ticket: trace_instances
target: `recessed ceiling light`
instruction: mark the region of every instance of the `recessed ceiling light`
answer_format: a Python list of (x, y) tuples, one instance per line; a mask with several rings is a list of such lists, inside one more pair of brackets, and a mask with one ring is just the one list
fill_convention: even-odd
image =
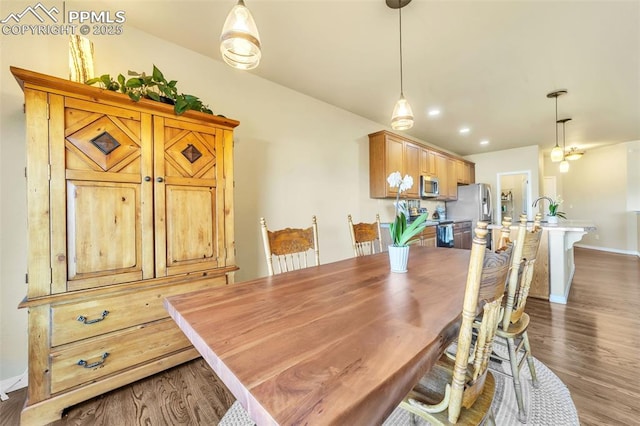
[(463, 127), (459, 129), (459, 133), (462, 134), (468, 134), (470, 132), (470, 128), (466, 127)]
[(489, 140), (481, 140), (480, 143), (482, 145), (487, 145), (489, 144)]
[(432, 109), (428, 111), (428, 115), (431, 117), (439, 116), (441, 113), (442, 112), (438, 109)]

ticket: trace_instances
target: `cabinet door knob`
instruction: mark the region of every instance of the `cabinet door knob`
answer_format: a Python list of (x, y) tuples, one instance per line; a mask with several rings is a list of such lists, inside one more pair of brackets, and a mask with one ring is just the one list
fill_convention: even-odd
[(147, 182), (151, 181), (151, 177), (150, 176), (146, 176), (145, 175), (144, 180)]
[(159, 177), (155, 180), (157, 180), (157, 182), (162, 182), (164, 181), (163, 177)]

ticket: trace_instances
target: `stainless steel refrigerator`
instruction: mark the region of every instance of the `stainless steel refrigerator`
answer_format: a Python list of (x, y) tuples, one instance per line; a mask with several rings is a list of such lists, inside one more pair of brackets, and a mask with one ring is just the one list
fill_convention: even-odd
[[(472, 228), (474, 231), (478, 221), (483, 221), (491, 223), (493, 218), (493, 212), (491, 188), (488, 184), (479, 183), (461, 186), (457, 186), (458, 196), (457, 201), (452, 201), (446, 202), (446, 213), (447, 219), (457, 220), (472, 219)], [(489, 245), (490, 247), (490, 241), (488, 240)]]

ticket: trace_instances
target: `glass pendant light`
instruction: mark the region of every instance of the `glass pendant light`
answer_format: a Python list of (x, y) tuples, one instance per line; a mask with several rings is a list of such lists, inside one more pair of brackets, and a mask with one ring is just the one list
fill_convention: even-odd
[(259, 34), (254, 20), (249, 10), (245, 5), (243, 0), (238, 0), (238, 2), (233, 8), (225, 20), (220, 39), (220, 50), (224, 61), (229, 65), (237, 69), (248, 70), (256, 68), (260, 62), (261, 56), (261, 46)]
[(399, 16), (400, 50), (400, 98), (396, 103), (392, 114), (391, 125), (392, 129), (397, 130), (406, 130), (413, 127), (414, 121), (413, 113), (410, 105), (404, 96), (403, 91), (403, 70), (402, 47), (402, 26), (401, 9), (408, 4), (412, 0), (385, 0), (388, 7), (399, 10)]
[(558, 162), (562, 160), (564, 155), (564, 151), (558, 144), (558, 135), (557, 128), (558, 118), (557, 99), (558, 97), (567, 93), (567, 90), (558, 90), (547, 94), (547, 98), (555, 98), (555, 106), (556, 110), (555, 114), (556, 122), (556, 142), (555, 146), (552, 150), (550, 156), (552, 162)]
[(558, 120), (556, 124), (557, 126), (557, 123), (562, 123), (563, 131), (563, 140), (562, 161), (560, 162), (559, 169), (561, 173), (567, 173), (569, 170), (570, 166), (564, 154), (566, 146), (565, 129), (565, 124), (566, 122), (571, 120), (571, 118), (567, 118), (559, 120)]

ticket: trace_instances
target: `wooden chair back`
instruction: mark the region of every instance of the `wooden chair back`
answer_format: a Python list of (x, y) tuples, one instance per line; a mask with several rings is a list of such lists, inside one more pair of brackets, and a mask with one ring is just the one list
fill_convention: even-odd
[[(287, 228), (280, 230), (272, 231), (268, 230), (266, 222), (264, 218), (260, 218), (264, 249), (269, 275), (305, 268), (309, 266), (316, 266), (320, 264), (319, 256), (318, 233), (316, 216), (312, 216), (312, 225), (308, 228), (304, 229), (296, 228)], [(313, 257), (314, 263), (312, 264), (308, 261), (308, 257)]]
[(510, 235), (511, 231), (512, 219), (509, 215), (502, 218), (502, 227), (500, 231), (498, 240), (496, 242), (494, 249), (498, 249), (505, 246), (509, 243), (511, 243)]
[(504, 316), (501, 325), (504, 330), (508, 329), (510, 323), (517, 323), (523, 315), (533, 276), (534, 269), (542, 234), (542, 230), (540, 222), (542, 215), (538, 213), (535, 218), (532, 230), (527, 230), (527, 218), (525, 214), (521, 214), (516, 238), (511, 271), (508, 282)]
[[(473, 243), (463, 307), (462, 322), (458, 338), (458, 344), (451, 388), (451, 397), (449, 405), (449, 422), (456, 423), (461, 407), (470, 408), (482, 393), (486, 377), (496, 329), (502, 316), (502, 300), (511, 261), (513, 245), (507, 243), (494, 252), (486, 250), (487, 223), (478, 222)], [(482, 315), (479, 324), (474, 324), (480, 310)], [(474, 330), (477, 336), (473, 348), (472, 345)]]
[(379, 214), (376, 214), (376, 220), (372, 223), (353, 223), (352, 217), (349, 213), (348, 217), (348, 221), (352, 244), (353, 249), (356, 257), (361, 256), (369, 255), (382, 252), (381, 231)]
[(479, 424), (483, 419), (492, 418), (491, 404), (495, 390), (495, 381), (488, 369), (495, 333), (502, 316), (502, 301), (511, 260), (513, 244), (507, 242), (495, 252), (486, 249), (487, 222), (478, 222), (473, 239), (462, 311), (462, 316), (454, 362), (447, 356), (442, 357), (426, 376), (414, 388), (401, 404), (402, 407), (434, 424), (460, 423)]

